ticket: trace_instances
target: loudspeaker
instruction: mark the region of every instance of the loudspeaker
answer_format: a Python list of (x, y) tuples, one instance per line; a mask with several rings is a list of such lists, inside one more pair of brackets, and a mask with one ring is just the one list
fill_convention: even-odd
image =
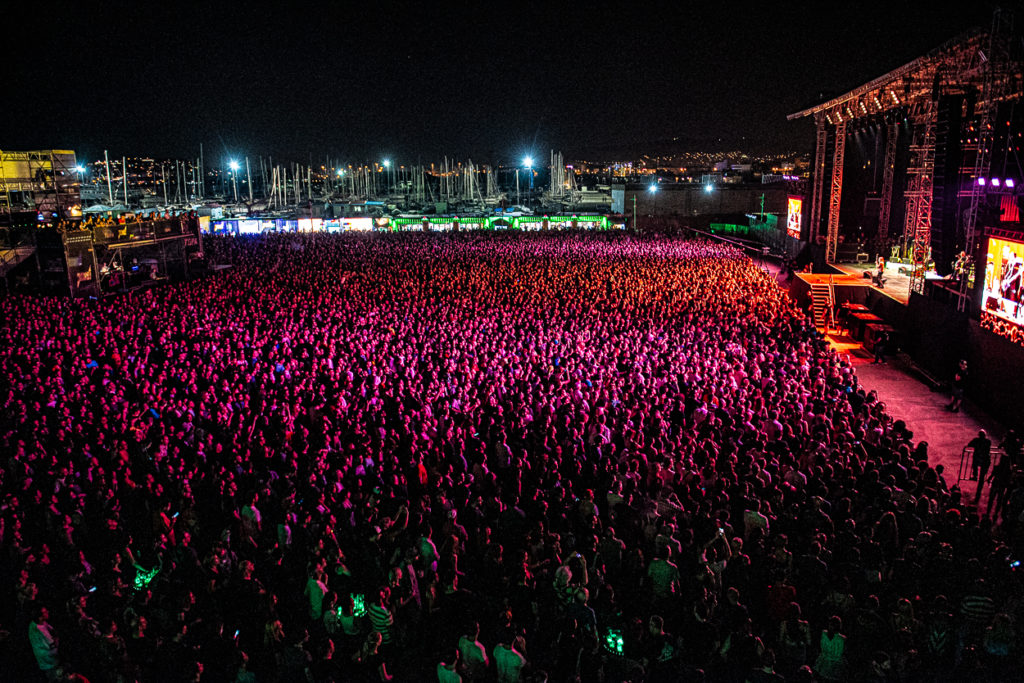
[(959, 95), (950, 95), (939, 98), (936, 125), (931, 237), (931, 252), (937, 274), (946, 275), (951, 274), (953, 262), (962, 244), (958, 222), (957, 195), (960, 188), (960, 168), (963, 157), (961, 141), (963, 132), (963, 111), (966, 97)]

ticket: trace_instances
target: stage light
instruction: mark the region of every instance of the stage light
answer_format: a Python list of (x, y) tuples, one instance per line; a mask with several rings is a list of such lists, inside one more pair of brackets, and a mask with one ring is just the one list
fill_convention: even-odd
[(657, 184), (651, 184), (649, 187), (649, 191), (653, 193), (657, 192), (658, 188)]
[(238, 162), (233, 160), (229, 161), (229, 166), (232, 171), (236, 171), (239, 170), (240, 166)]
[(986, 184), (986, 179), (980, 176), (977, 180), (977, 184), (981, 186), (985, 186)]
[(337, 175), (338, 177), (342, 177), (344, 174), (344, 169), (338, 169), (337, 171)]
[(76, 172), (80, 173), (84, 173), (85, 172), (85, 168), (80, 165), (79, 165), (75, 167)]
[(1015, 187), (1015, 183), (1014, 179), (1008, 177), (1005, 181), (1005, 186), (1008, 188), (1013, 188)]
[(999, 178), (992, 178), (991, 181), (991, 185), (995, 187), (999, 187), (1001, 184), (1001, 182)]
[(390, 160), (386, 159), (383, 162), (383, 167), (385, 168), (389, 168), (390, 166)]
[(705, 185), (704, 190), (707, 194), (713, 192), (713, 184), (708, 183), (710, 184)]
[(533, 161), (532, 157), (528, 156), (523, 159), (523, 166), (528, 169), (532, 168), (533, 162)]

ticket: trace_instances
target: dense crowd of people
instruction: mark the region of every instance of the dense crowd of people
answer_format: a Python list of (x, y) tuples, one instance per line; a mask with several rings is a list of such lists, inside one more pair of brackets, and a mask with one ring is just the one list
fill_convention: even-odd
[(153, 209), (145, 210), (115, 213), (111, 211), (105, 214), (97, 213), (86, 216), (78, 223), (80, 229), (90, 229), (99, 227), (122, 226), (136, 223), (149, 222), (181, 217), (190, 218), (197, 214), (193, 211), (170, 210), (166, 209), (162, 211)]
[(1024, 328), (1005, 319), (997, 316), (987, 311), (982, 311), (980, 317), (980, 328), (989, 330), (1018, 344), (1024, 345)]
[(702, 241), (618, 234), (552, 235), (280, 235), (206, 240), (208, 255), (234, 267), (198, 280), (96, 301), (12, 296), (0, 301), (0, 575), (8, 595), (0, 604), (4, 673), (18, 680), (159, 681), (842, 681), (1006, 680), (1019, 676), (1023, 480), (1011, 467), (1002, 502), (985, 516), (950, 487), (906, 425), (893, 419), (769, 276), (733, 248)]

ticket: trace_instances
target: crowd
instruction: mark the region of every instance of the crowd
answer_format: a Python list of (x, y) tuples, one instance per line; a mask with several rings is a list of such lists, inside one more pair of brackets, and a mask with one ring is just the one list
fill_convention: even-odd
[(989, 330), (1018, 344), (1024, 345), (1024, 328), (1005, 319), (997, 316), (987, 311), (982, 311), (980, 318), (980, 326), (984, 329)]
[(211, 259), (234, 267), (192, 282), (97, 301), (10, 296), (0, 302), (0, 481), (1, 675), (17, 680), (160, 681), (842, 681), (1008, 680), (1020, 676), (1021, 550), (1024, 481), (1014, 472), (1001, 506), (983, 516), (951, 486), (906, 425), (893, 419), (768, 275), (730, 246), (617, 233), (582, 235), (273, 235), (205, 240)]
[(165, 220), (178, 217), (184, 217), (191, 218), (197, 215), (194, 211), (150, 210), (123, 212), (115, 216), (112, 211), (105, 214), (92, 214), (83, 218), (78, 225), (80, 229), (90, 229), (98, 227), (123, 226), (129, 224)]

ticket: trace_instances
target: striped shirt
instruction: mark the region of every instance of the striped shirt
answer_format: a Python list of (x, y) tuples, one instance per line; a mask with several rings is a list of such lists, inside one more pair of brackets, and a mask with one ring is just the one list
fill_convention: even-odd
[(372, 603), (368, 609), (368, 613), (371, 625), (373, 630), (380, 633), (382, 637), (382, 645), (390, 644), (392, 636), (392, 628), (394, 620), (391, 612), (385, 607), (378, 603)]

